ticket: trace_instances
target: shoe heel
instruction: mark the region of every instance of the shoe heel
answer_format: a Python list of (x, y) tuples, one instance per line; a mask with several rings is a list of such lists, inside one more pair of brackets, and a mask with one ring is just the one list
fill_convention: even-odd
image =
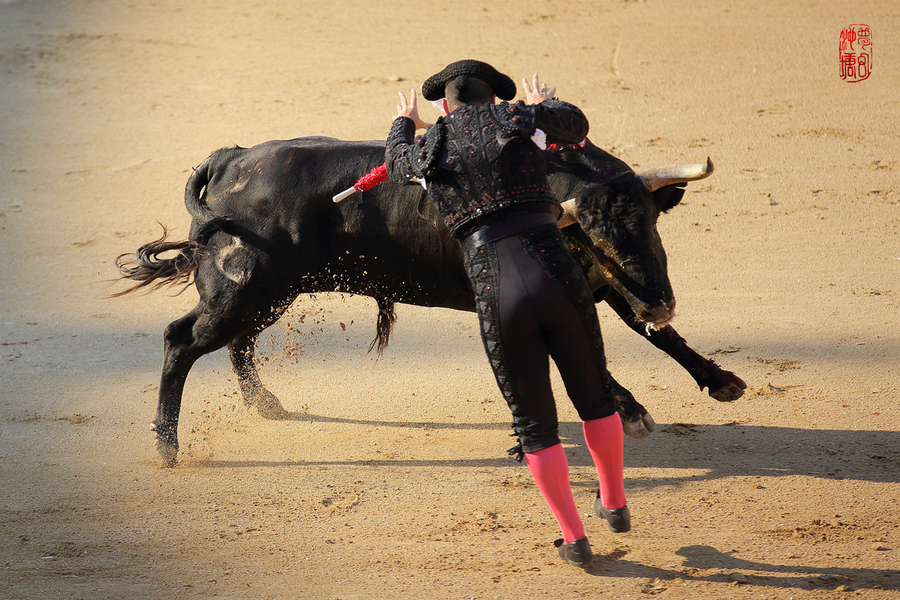
[(598, 516), (605, 519), (611, 532), (616, 533), (624, 533), (631, 530), (631, 519), (630, 510), (627, 505), (617, 509), (608, 509), (602, 506), (599, 496), (595, 501), (594, 506), (594, 513)]
[(586, 567), (593, 559), (591, 547), (586, 537), (564, 545), (562, 538), (554, 542), (558, 549), (559, 556), (571, 565), (578, 567)]

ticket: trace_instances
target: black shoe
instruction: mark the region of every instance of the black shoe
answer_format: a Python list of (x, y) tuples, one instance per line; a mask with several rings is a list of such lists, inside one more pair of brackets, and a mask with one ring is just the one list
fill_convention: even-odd
[(577, 567), (583, 567), (589, 564), (593, 560), (593, 556), (590, 545), (586, 537), (568, 544), (564, 544), (562, 539), (555, 540), (555, 544), (558, 548), (559, 556), (570, 564)]
[(594, 511), (596, 515), (607, 520), (610, 531), (614, 533), (624, 533), (630, 531), (631, 527), (631, 520), (630, 511), (627, 505), (621, 508), (615, 509), (608, 509), (602, 506), (599, 496), (595, 501), (594, 506)]

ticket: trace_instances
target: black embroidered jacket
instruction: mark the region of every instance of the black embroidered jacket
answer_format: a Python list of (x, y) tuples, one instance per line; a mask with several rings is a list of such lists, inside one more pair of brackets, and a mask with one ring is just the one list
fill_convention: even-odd
[(425, 180), (431, 197), (454, 236), (464, 235), (476, 227), (479, 220), (509, 206), (530, 203), (546, 203), (559, 206), (549, 188), (542, 151), (531, 139), (537, 128), (546, 133), (548, 143), (573, 144), (585, 140), (589, 125), (582, 111), (575, 106), (556, 99), (548, 99), (536, 105), (502, 103), (498, 105), (466, 105), (439, 119), (424, 135), (414, 139), (415, 126), (411, 118), (401, 117), (395, 120), (387, 140), (386, 163), (390, 181), (403, 184), (413, 177)]

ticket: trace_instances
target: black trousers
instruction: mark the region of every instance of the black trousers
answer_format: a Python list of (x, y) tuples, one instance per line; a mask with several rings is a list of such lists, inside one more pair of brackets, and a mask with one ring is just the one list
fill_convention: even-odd
[(523, 452), (534, 452), (559, 444), (557, 409), (551, 388), (549, 358), (554, 359), (568, 394), (582, 421), (607, 417), (615, 412), (616, 407), (608, 392), (610, 385), (600, 328), (592, 295), (582, 272), (568, 251), (555, 224), (533, 228), (465, 251), (465, 259), (469, 277), (474, 287), (483, 343), (499, 387), (513, 414), (513, 427)]

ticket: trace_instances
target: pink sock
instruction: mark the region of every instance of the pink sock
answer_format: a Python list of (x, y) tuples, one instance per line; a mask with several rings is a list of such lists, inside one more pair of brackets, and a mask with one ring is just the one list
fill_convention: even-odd
[(551, 509), (563, 533), (564, 543), (570, 543), (585, 537), (584, 527), (574, 501), (569, 478), (569, 470), (565, 452), (561, 444), (557, 444), (548, 448), (535, 452), (525, 454), (526, 463), (541, 492)]
[(624, 507), (627, 503), (624, 490), (623, 457), (623, 448), (624, 436), (620, 417), (617, 413), (608, 417), (584, 422), (583, 427), (585, 440), (598, 472), (601, 503), (604, 508), (613, 509)]

